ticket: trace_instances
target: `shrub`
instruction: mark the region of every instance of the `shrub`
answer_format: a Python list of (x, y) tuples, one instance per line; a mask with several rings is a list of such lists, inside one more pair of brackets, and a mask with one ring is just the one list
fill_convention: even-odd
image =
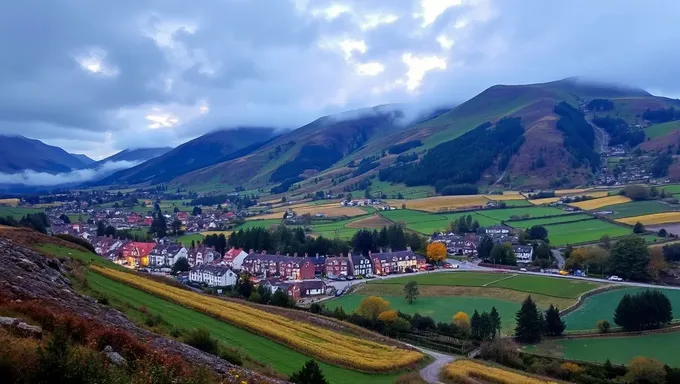
[(217, 340), (211, 336), (210, 331), (206, 328), (199, 328), (189, 331), (184, 338), (184, 343), (185, 343), (205, 352), (215, 355), (218, 355), (219, 351), (219, 344)]
[(600, 333), (608, 333), (611, 327), (611, 324), (606, 320), (599, 320), (597, 323), (597, 329), (598, 329)]

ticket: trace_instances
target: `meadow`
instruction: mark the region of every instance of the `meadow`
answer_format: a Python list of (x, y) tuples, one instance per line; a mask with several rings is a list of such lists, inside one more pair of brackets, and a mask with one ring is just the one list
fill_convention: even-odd
[(505, 209), (485, 210), (478, 213), (497, 222), (506, 221), (514, 217), (519, 217), (538, 218), (550, 216), (564, 215), (568, 213), (558, 208), (537, 206), (530, 206), (532, 207), (520, 208), (509, 208)]
[(603, 207), (613, 205), (627, 203), (633, 201), (629, 198), (624, 196), (618, 195), (610, 196), (574, 203), (568, 204), (579, 208), (583, 210), (592, 210), (599, 209)]
[(516, 221), (509, 221), (505, 223), (511, 227), (525, 229), (530, 228), (537, 225), (543, 226), (551, 224), (562, 223), (584, 220), (593, 219), (593, 217), (589, 215), (583, 214), (569, 214), (560, 216), (545, 218), (532, 219)]
[(548, 231), (548, 237), (552, 246), (561, 246), (569, 244), (575, 244), (598, 241), (603, 235), (607, 235), (613, 238), (622, 236), (632, 234), (632, 228), (617, 225), (601, 220), (589, 220), (585, 221), (546, 225), (545, 227)]
[(489, 200), (481, 195), (463, 195), (459, 196), (440, 196), (406, 201), (398, 200), (387, 200), (388, 203), (395, 206), (399, 206), (405, 203), (407, 208), (412, 209), (431, 212), (436, 212), (447, 211), (456, 209), (473, 207), (478, 206), (484, 206)]
[(675, 223), (680, 222), (680, 212), (665, 212), (661, 213), (647, 214), (646, 215), (627, 217), (618, 219), (615, 221), (626, 224), (633, 225), (638, 222), (642, 223), (644, 225), (651, 225), (671, 223)]
[(20, 203), (20, 199), (16, 198), (0, 198), (0, 206), (16, 206)]
[(191, 245), (192, 241), (195, 243), (202, 242), (204, 238), (204, 235), (200, 233), (195, 233), (191, 234), (188, 234), (180, 236), (175, 239), (183, 245), (187, 247)]
[(664, 136), (674, 131), (680, 130), (680, 121), (671, 121), (664, 123), (658, 124), (654, 124), (644, 129), (645, 135), (652, 139), (659, 137)]
[(398, 210), (384, 211), (379, 214), (396, 223), (403, 223), (407, 228), (425, 235), (430, 235), (435, 232), (444, 231), (448, 231), (451, 223), (457, 218), (463, 216), (471, 215), (473, 219), (478, 221), (481, 226), (488, 226), (500, 223), (498, 221), (482, 215), (477, 212), (465, 212), (445, 214), (434, 214), (406, 209), (407, 210)]
[(614, 214), (607, 216), (613, 218), (620, 218), (652, 214), (671, 211), (673, 209), (668, 205), (655, 200), (649, 200), (647, 201), (637, 201), (626, 203), (609, 206), (604, 206), (599, 210), (609, 210), (614, 211)]
[(44, 212), (44, 209), (33, 208), (23, 207), (17, 207), (1, 205), (0, 208), (0, 217), (4, 217), (11, 216), (15, 219), (18, 220), (27, 214), (33, 214), (37, 213)]
[[(209, 329), (212, 335), (229, 347), (236, 348), (252, 359), (271, 367), (277, 372), (288, 375), (300, 369), (309, 357), (264, 337), (250, 332), (196, 311), (146, 293), (93, 272), (88, 272), (88, 283), (91, 288), (105, 295), (122, 303), (128, 304), (136, 308), (145, 307), (149, 315), (160, 315), (169, 326), (187, 330), (203, 327)], [(393, 383), (397, 376), (396, 374), (370, 374), (353, 371), (325, 363), (318, 362), (325, 376), (332, 382), (344, 384)]]

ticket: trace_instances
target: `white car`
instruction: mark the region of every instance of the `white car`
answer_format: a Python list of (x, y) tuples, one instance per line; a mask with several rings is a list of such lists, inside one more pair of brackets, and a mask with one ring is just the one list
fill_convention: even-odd
[(623, 281), (623, 279), (615, 275), (611, 276), (606, 280), (612, 281), (616, 281), (618, 282)]

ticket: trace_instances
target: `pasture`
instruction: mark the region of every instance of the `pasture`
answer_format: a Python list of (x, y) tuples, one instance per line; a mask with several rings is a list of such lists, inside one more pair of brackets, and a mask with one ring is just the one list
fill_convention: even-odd
[(478, 213), (497, 222), (510, 220), (510, 219), (515, 217), (520, 218), (537, 218), (549, 216), (554, 216), (567, 214), (568, 213), (558, 208), (551, 207), (531, 206), (532, 207), (520, 208), (513, 208), (489, 210), (485, 210)]
[(556, 202), (560, 200), (560, 197), (548, 197), (546, 198), (534, 199), (530, 199), (528, 200), (531, 204), (536, 205), (543, 205), (550, 204)]
[(389, 220), (398, 223), (403, 223), (406, 228), (420, 233), (426, 235), (430, 235), (435, 232), (449, 230), (450, 223), (460, 216), (464, 216), (471, 215), (473, 219), (478, 221), (481, 226), (488, 226), (498, 224), (499, 221), (484, 216), (477, 212), (465, 212), (446, 214), (433, 214), (425, 212), (410, 210), (399, 210), (383, 211), (380, 214)]
[(644, 129), (645, 134), (650, 138), (654, 139), (658, 137), (664, 136), (672, 132), (680, 130), (680, 121), (672, 121), (664, 123), (658, 124), (654, 124)]
[(552, 246), (561, 246), (569, 244), (574, 244), (598, 241), (603, 235), (608, 235), (613, 238), (622, 236), (632, 234), (632, 229), (627, 227), (615, 225), (605, 221), (604, 220), (592, 220), (546, 225), (545, 227), (548, 231), (548, 237)]
[(243, 229), (244, 230), (251, 228), (261, 227), (269, 229), (267, 228), (275, 227), (281, 224), (281, 219), (271, 219), (263, 220), (254, 219), (252, 220), (248, 220), (237, 228), (235, 229), (239, 230)]
[(661, 213), (657, 213), (638, 216), (627, 217), (618, 219), (615, 221), (626, 224), (633, 225), (638, 221), (644, 225), (653, 225), (669, 223), (675, 223), (680, 222), (680, 212), (663, 212)]
[(673, 194), (680, 193), (680, 184), (668, 184), (670, 185), (665, 185), (662, 187), (660, 188), (669, 193)]
[(16, 206), (20, 203), (20, 199), (16, 198), (3, 198), (5, 199), (0, 199), (0, 206)]
[(680, 356), (677, 352), (677, 347), (680, 343), (680, 332), (670, 332), (672, 333), (653, 334), (638, 336), (563, 339), (544, 341), (538, 345), (523, 347), (528, 352), (537, 353), (555, 357), (604, 363), (608, 358), (614, 364), (627, 364), (633, 357), (642, 356), (656, 359), (672, 366), (680, 366)]
[(637, 201), (609, 206), (604, 206), (599, 209), (603, 211), (608, 210), (614, 211), (614, 214), (607, 216), (613, 218), (620, 218), (645, 215), (666, 212), (673, 210), (669, 205), (663, 203), (655, 200), (649, 200), (647, 201)]
[(437, 212), (448, 211), (463, 208), (467, 208), (479, 206), (482, 207), (490, 200), (481, 195), (462, 195), (460, 196), (438, 196), (421, 199), (411, 200), (405, 202), (401, 200), (390, 200), (386, 201), (391, 205), (398, 206), (402, 204), (406, 204), (406, 208), (431, 212)]
[[(130, 305), (135, 308), (144, 306), (150, 315), (160, 315), (169, 326), (187, 330), (202, 327), (209, 329), (212, 335), (228, 346), (238, 349), (250, 358), (270, 366), (277, 372), (288, 375), (298, 370), (307, 361), (309, 357), (264, 337), (247, 331), (212, 317), (146, 293), (93, 272), (88, 272), (88, 282), (91, 288), (125, 305)], [(391, 383), (395, 380), (397, 375), (379, 375), (362, 373), (338, 367), (322, 362), (318, 362), (327, 378), (332, 382), (352, 384), (359, 383)]]
[(191, 244), (193, 240), (195, 243), (202, 242), (204, 238), (204, 236), (200, 233), (194, 233), (192, 234), (188, 234), (180, 236), (176, 238), (176, 241), (182, 244), (184, 246), (188, 248)]
[(33, 214), (45, 211), (43, 209), (23, 207), (16, 207), (10, 206), (0, 205), (0, 217), (6, 217), (10, 216), (17, 220), (21, 219), (21, 218), (27, 214)]
[(516, 221), (509, 221), (505, 223), (512, 227), (526, 229), (536, 225), (540, 225), (542, 226), (551, 224), (571, 222), (575, 221), (593, 219), (593, 217), (589, 215), (583, 214), (569, 214), (560, 216), (545, 218), (532, 219)]
[(272, 213), (258, 216), (258, 219), (281, 219), (283, 216), (283, 212), (289, 209), (299, 215), (309, 214), (313, 216), (317, 214), (323, 214), (329, 217), (339, 217), (343, 216), (352, 217), (362, 215), (364, 215), (368, 212), (360, 207), (342, 207), (338, 201), (337, 203), (319, 204), (314, 204), (306, 203), (288, 206), (282, 206), (274, 209)]
[(611, 205), (627, 203), (633, 201), (629, 198), (624, 196), (618, 195), (613, 195), (615, 196), (610, 196), (583, 201), (575, 203), (570, 203), (571, 206), (577, 207), (583, 210), (592, 210)]
[[(564, 317), (568, 326), (567, 331), (596, 329), (596, 322), (600, 320), (608, 320), (612, 326), (616, 326), (613, 317), (615, 309), (623, 296), (626, 294), (634, 294), (646, 290), (646, 288), (623, 288), (604, 292), (588, 297), (578, 309)], [(675, 318), (680, 318), (680, 290), (660, 289), (671, 301)]]

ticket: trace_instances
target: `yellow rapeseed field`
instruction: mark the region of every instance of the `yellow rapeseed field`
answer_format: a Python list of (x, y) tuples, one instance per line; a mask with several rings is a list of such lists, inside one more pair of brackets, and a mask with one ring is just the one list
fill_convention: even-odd
[(584, 201), (576, 203), (569, 204), (584, 210), (591, 210), (600, 208), (606, 206), (625, 203), (632, 201), (630, 198), (624, 196), (618, 195), (603, 197)]
[(441, 196), (409, 200), (388, 200), (387, 202), (391, 205), (399, 207), (404, 203), (408, 209), (420, 210), (432, 212), (437, 212), (443, 210), (450, 210), (478, 206), (483, 206), (489, 201), (482, 195), (462, 195), (458, 196)]
[(20, 200), (21, 199), (15, 198), (8, 198), (4, 199), (0, 199), (0, 205), (16, 206), (19, 204)]
[(579, 194), (583, 192), (587, 191), (587, 189), (581, 189), (583, 188), (579, 189), (570, 189), (556, 190), (555, 193), (558, 196), (568, 195)]
[(504, 192), (504, 194), (502, 195), (498, 195), (492, 194), (484, 195), (482, 196), (490, 200), (499, 200), (497, 201), (506, 200), (524, 200), (525, 198), (524, 196), (518, 193), (514, 193)]
[(478, 379), (484, 382), (503, 384), (555, 384), (556, 382), (552, 381), (548, 381), (524, 375), (507, 370), (479, 363), (469, 360), (457, 360), (444, 367), (443, 372), (446, 377), (453, 380), (457, 379), (462, 382), (467, 382), (466, 379)]
[(646, 215), (623, 218), (617, 219), (616, 221), (627, 224), (633, 225), (638, 222), (639, 222), (645, 225), (650, 225), (670, 223), (675, 223), (680, 222), (680, 212), (665, 212), (659, 213)]
[(560, 200), (560, 198), (558, 197), (549, 197), (547, 198), (535, 199), (531, 199), (527, 200), (532, 204), (537, 205), (549, 204)]
[(419, 352), (385, 345), (332, 331), (306, 323), (293, 321), (289, 318), (237, 303), (177, 288), (132, 274), (92, 265), (91, 268), (98, 273), (151, 294), (199, 311), (278, 342), (298, 351), (329, 363), (357, 370), (369, 372), (385, 372), (399, 369), (419, 362), (424, 356)]

